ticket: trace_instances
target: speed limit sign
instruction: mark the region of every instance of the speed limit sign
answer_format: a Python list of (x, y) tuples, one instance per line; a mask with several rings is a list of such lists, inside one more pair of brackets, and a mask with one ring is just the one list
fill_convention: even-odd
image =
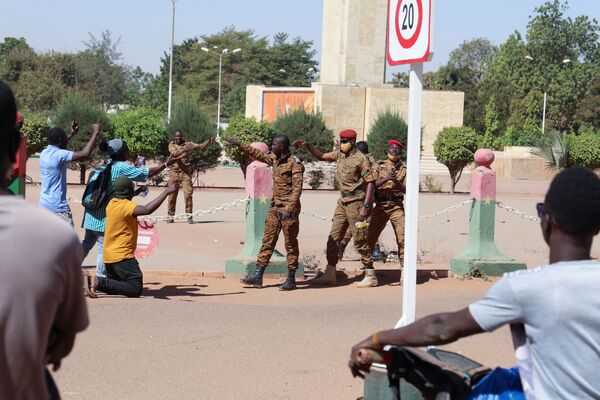
[(429, 61), (432, 52), (431, 45), (432, 13), (432, 0), (389, 0), (388, 11), (387, 58), (390, 65), (395, 65)]

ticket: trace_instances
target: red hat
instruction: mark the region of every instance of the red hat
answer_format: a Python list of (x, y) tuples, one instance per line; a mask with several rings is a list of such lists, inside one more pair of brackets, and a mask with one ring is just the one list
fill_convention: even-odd
[(342, 131), (339, 133), (340, 138), (355, 139), (356, 139), (357, 135), (356, 131), (355, 131), (351, 129), (347, 129)]
[(18, 111), (16, 113), (16, 122), (19, 122), (24, 120), (24, 117), (22, 113)]
[(389, 145), (396, 145), (400, 147), (400, 148), (404, 148), (404, 145), (400, 142), (396, 140), (392, 139), (388, 141)]

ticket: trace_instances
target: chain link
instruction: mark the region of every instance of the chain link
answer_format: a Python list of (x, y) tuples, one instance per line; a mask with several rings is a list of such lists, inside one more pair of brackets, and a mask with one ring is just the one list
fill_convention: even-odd
[(435, 217), (441, 215), (449, 213), (455, 211), (464, 206), (472, 203), (474, 199), (469, 199), (462, 202), (446, 208), (437, 212), (430, 214), (421, 216), (417, 219), (422, 220), (423, 220)]
[(540, 220), (537, 216), (532, 216), (524, 212), (520, 211), (515, 208), (506, 205), (502, 202), (500, 201), (496, 201), (496, 205), (500, 208), (505, 210), (510, 213), (513, 214), (517, 215), (524, 219), (528, 220), (532, 222), (539, 222)]
[(333, 220), (330, 218), (324, 217), (311, 212), (303, 211), (301, 211), (301, 214), (310, 216), (327, 222), (331, 222)]
[(167, 221), (168, 220), (185, 220), (191, 217), (199, 217), (210, 214), (214, 214), (218, 212), (225, 211), (231, 208), (238, 207), (248, 202), (251, 199), (248, 197), (244, 199), (238, 199), (228, 203), (225, 203), (220, 206), (216, 207), (212, 207), (206, 210), (199, 210), (192, 213), (188, 213), (176, 214), (172, 216), (167, 215), (159, 216), (143, 216), (140, 220), (154, 223)]

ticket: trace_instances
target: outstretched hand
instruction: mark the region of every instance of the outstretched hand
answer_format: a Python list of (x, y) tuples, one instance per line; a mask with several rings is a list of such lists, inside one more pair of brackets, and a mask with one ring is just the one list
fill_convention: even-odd
[(228, 144), (238, 146), (241, 144), (239, 141), (233, 138), (229, 137), (221, 137), (221, 139), (228, 143)]
[(369, 372), (371, 364), (371, 362), (364, 362), (359, 355), (359, 350), (369, 349), (379, 351), (382, 349), (379, 347), (374, 345), (371, 337), (370, 337), (354, 345), (351, 350), (350, 357), (348, 362), (348, 366), (350, 369), (353, 377), (357, 377), (364, 378), (364, 372)]
[(293, 146), (296, 148), (305, 148), (307, 145), (309, 143), (304, 140), (297, 140), (293, 142)]
[[(96, 134), (100, 132), (101, 128), (101, 124), (99, 123), (96, 123), (92, 124), (92, 134)], [(79, 127), (76, 128), (79, 129)]]

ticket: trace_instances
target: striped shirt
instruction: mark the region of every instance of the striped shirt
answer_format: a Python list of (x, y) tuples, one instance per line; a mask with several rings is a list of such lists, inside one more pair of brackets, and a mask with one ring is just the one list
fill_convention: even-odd
[[(112, 191), (112, 184), (119, 176), (125, 176), (129, 178), (133, 181), (144, 182), (148, 179), (149, 172), (149, 168), (136, 168), (125, 162), (120, 161), (113, 164), (111, 174), (111, 181), (109, 187), (109, 191)], [(98, 232), (104, 232), (106, 223), (106, 208), (105, 207), (95, 210), (85, 210), (83, 224), (83, 228)], [(90, 181), (95, 180), (100, 172), (107, 166), (103, 166), (94, 171)]]

